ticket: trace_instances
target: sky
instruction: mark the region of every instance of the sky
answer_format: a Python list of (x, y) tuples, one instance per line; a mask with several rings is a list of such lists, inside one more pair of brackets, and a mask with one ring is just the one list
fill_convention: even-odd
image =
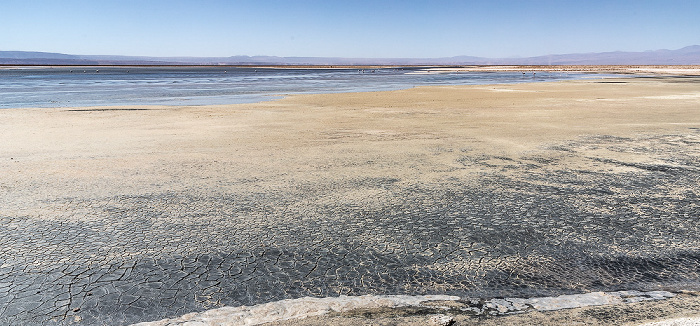
[(483, 0), (479, 1), (407, 0), (327, 0), (321, 1), (293, 0), (63, 0), (0, 0), (0, 51), (35, 51), (85, 55), (176, 56), (220, 57), (248, 55), (377, 58), (433, 58), (465, 55), (497, 58), (533, 56), (551, 54), (676, 49), (700, 43), (700, 0)]

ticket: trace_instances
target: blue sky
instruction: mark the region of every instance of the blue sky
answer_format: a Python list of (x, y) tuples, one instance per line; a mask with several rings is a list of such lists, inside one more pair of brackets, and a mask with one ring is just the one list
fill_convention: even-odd
[(637, 0), (631, 1), (599, 0), (443, 1), (439, 0), (309, 1), (301, 0), (275, 1), (259, 0), (243, 1), (205, 0), (123, 0), (119, 1), (81, 0), (0, 0), (0, 50), (42, 51), (75, 54), (100, 54), (162, 56), (221, 56), (244, 55), (361, 57), (372, 58), (401, 57), (425, 58), (464, 55), (491, 57), (518, 57), (562, 53), (675, 49), (700, 43), (700, 0)]

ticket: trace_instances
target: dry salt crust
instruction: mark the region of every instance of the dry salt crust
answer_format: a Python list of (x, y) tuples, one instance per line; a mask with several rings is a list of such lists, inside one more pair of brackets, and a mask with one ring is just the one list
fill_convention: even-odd
[[(411, 307), (432, 309), (439, 312), (456, 312), (473, 315), (497, 315), (519, 313), (531, 310), (546, 311), (637, 302), (652, 300), (662, 300), (676, 296), (668, 291), (641, 292), (637, 291), (620, 291), (618, 292), (601, 292), (553, 297), (533, 298), (510, 298), (483, 300), (465, 298), (461, 303), (459, 297), (442, 295), (422, 296), (380, 296), (370, 295), (355, 297), (342, 296), (335, 298), (305, 298), (285, 300), (248, 307), (226, 307), (199, 313), (192, 313), (173, 319), (167, 319), (159, 321), (139, 323), (133, 326), (221, 326), (258, 325), (266, 323), (324, 315), (330, 313), (343, 313), (358, 310), (388, 308), (393, 309)], [(451, 319), (447, 317), (443, 323), (447, 325)]]
[[(699, 78), (596, 79), (538, 84), (425, 87), (389, 92), (303, 95), (257, 104), (192, 107), (115, 107), (0, 110), (0, 325), (122, 325), (160, 320), (223, 307), (250, 307), (286, 299), (375, 295), (447, 295), (462, 298), (535, 298), (626, 290), (642, 292), (700, 290), (700, 112)], [(694, 297), (680, 295), (664, 300), (586, 308), (612, 325), (619, 320), (644, 322), (664, 317), (693, 317)], [(630, 312), (613, 307), (652, 306), (668, 301), (663, 315), (647, 313), (626, 320)], [(527, 318), (546, 313), (534, 310), (502, 318)]]
[(594, 72), (624, 74), (641, 74), (656, 75), (679, 76), (700, 76), (700, 66), (695, 65), (657, 66), (645, 65), (647, 66), (591, 66), (569, 65), (557, 65), (549, 66), (545, 65), (529, 66), (511, 66), (504, 65), (500, 66), (475, 66), (453, 67), (428, 68), (411, 73), (413, 74), (428, 74), (458, 72), (478, 72), (501, 71), (530, 73), (537, 72), (558, 72), (562, 71), (571, 72)]
[(641, 324), (638, 326), (695, 326), (700, 325), (700, 317), (687, 317), (683, 318), (677, 318), (661, 321)]

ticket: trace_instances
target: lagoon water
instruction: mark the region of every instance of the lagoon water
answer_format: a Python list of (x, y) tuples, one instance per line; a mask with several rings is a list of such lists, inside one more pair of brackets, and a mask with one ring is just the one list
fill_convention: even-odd
[(200, 105), (250, 103), (274, 99), (289, 94), (395, 90), (428, 85), (450, 85), (537, 82), (583, 78), (584, 74), (539, 72), (535, 75), (518, 72), (455, 72), (428, 74), (416, 74), (422, 68), (346, 69), (319, 69), (212, 67), (174, 67), (25, 67), (0, 69), (0, 108), (65, 107), (116, 105)]

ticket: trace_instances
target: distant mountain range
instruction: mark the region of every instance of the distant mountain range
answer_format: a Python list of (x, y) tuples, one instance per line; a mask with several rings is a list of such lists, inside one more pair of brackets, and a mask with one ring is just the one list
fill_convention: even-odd
[(560, 54), (520, 58), (488, 58), (468, 56), (460, 56), (441, 58), (351, 58), (329, 57), (292, 57), (258, 56), (204, 57), (149, 57), (98, 55), (75, 55), (55, 53), (15, 51), (0, 51), (0, 65), (7, 65), (700, 65), (700, 45), (694, 45), (675, 50), (659, 50), (639, 52), (615, 52)]

